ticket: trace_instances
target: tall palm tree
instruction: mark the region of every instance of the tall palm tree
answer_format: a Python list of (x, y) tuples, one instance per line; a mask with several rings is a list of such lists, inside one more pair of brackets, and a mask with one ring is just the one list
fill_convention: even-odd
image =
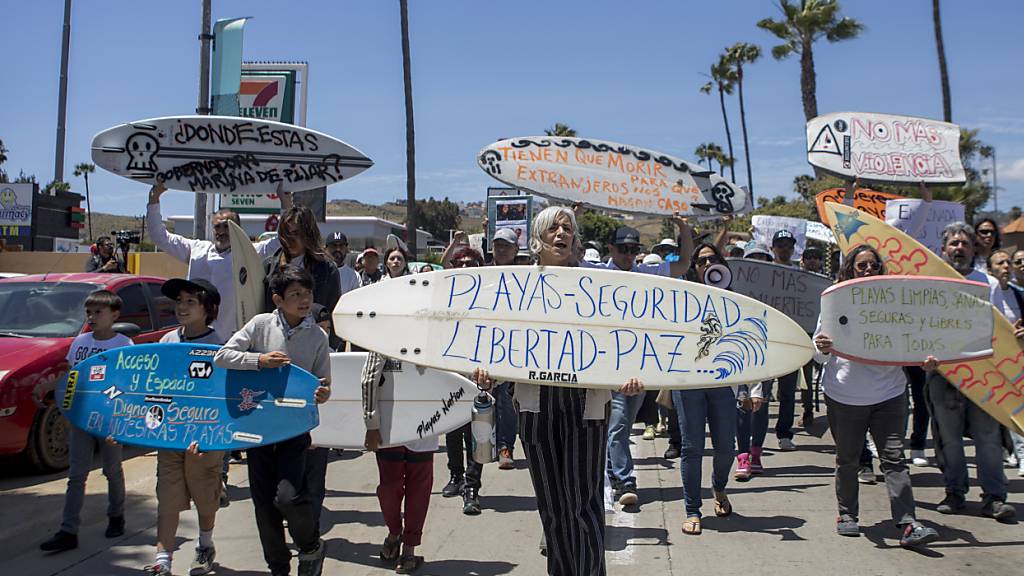
[(941, 24), (940, 8), (940, 4), (939, 0), (932, 0), (933, 24), (936, 41), (942, 93), (944, 121), (952, 123), (951, 103), (950, 86), (947, 68)]
[(761, 57), (761, 50), (759, 46), (743, 42), (739, 42), (728, 48), (726, 54), (728, 59), (735, 67), (736, 82), (738, 89), (738, 93), (745, 158), (748, 192), (753, 203), (754, 194), (752, 180), (748, 138), (745, 117), (745, 111), (743, 93), (743, 64), (754, 64)]
[(839, 17), (840, 6), (837, 0), (800, 0), (799, 5), (787, 0), (779, 0), (779, 6), (785, 18), (777, 21), (771, 18), (764, 18), (758, 22), (757, 26), (771, 33), (784, 42), (772, 48), (772, 56), (779, 61), (795, 53), (800, 54), (801, 74), (801, 95), (806, 121), (818, 116), (816, 94), (816, 76), (813, 57), (813, 43), (825, 37), (829, 42), (837, 42), (854, 38), (865, 28), (860, 22), (848, 17)]
[(89, 240), (90, 245), (93, 241), (93, 237), (91, 225), (91, 206), (89, 184), (89, 174), (96, 172), (95, 171), (95, 165), (88, 163), (80, 163), (75, 166), (73, 173), (75, 177), (84, 177), (85, 183), (87, 207), (87, 221)]
[(415, 176), (415, 141), (413, 107), (408, 12), (408, 0), (399, 0), (401, 19), (401, 37), (403, 60), (404, 90), (406, 123), (407, 173), (406, 239), (407, 245), (413, 257), (417, 255), (417, 210), (415, 190), (416, 185)]
[[(724, 55), (719, 57), (719, 61), (711, 66), (710, 71), (711, 81), (703, 85), (700, 89), (701, 93), (710, 94), (713, 88), (717, 88), (727, 140), (727, 144), (730, 158), (734, 158), (733, 147), (724, 98), (726, 94), (732, 94), (736, 79), (735, 71)], [(731, 179), (735, 182), (735, 173), (731, 163)]]
[(556, 122), (553, 128), (543, 130), (547, 136), (568, 137), (576, 137), (577, 132), (568, 125)]
[(720, 164), (720, 169), (724, 171), (724, 167), (733, 161), (726, 156), (720, 146), (711, 142), (701, 144), (696, 148), (694, 153), (698, 160), (698, 164), (703, 165), (703, 161), (707, 160), (709, 170), (714, 171), (714, 167), (713, 162), (717, 160)]

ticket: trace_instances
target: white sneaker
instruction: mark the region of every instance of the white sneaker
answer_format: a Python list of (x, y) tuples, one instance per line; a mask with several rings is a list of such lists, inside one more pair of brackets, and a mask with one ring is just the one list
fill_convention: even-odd
[(924, 450), (912, 450), (911, 453), (912, 464), (915, 466), (924, 467), (929, 465), (929, 461), (925, 455)]
[(796, 445), (792, 439), (788, 438), (779, 439), (778, 446), (779, 444), (779, 450), (784, 451), (792, 451), (796, 450)]
[(1006, 465), (1009, 467), (1018, 467), (1019, 463), (1017, 457), (1013, 454), (1008, 454), (1005, 460)]
[(877, 448), (872, 438), (869, 437), (866, 439), (867, 443), (867, 447), (873, 458), (878, 459), (879, 457)]

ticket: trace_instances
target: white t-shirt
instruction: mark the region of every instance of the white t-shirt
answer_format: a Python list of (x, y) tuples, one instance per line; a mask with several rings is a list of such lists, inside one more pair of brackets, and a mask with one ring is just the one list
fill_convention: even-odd
[(70, 365), (73, 367), (82, 361), (95, 354), (115, 348), (133, 345), (132, 339), (122, 334), (116, 334), (112, 338), (105, 340), (96, 340), (93, 332), (87, 332), (79, 335), (73, 340), (66, 358)]
[(339, 272), (341, 287), (341, 295), (361, 287), (361, 280), (358, 273), (352, 268), (348, 266), (342, 266), (338, 268)]
[(1021, 312), (1020, 307), (1014, 292), (1016, 289), (1011, 286), (1009, 286), (1004, 290), (996, 286), (991, 293), (991, 304), (1004, 315), (1009, 321), (1012, 324), (1021, 318)]

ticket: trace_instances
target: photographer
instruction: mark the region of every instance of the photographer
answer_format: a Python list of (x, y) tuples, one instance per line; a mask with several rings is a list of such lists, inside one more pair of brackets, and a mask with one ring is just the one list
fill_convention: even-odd
[(115, 252), (115, 247), (112, 239), (108, 236), (101, 236), (96, 243), (96, 250), (92, 257), (86, 262), (85, 272), (108, 273), (126, 273), (126, 268), (123, 261), (118, 258)]

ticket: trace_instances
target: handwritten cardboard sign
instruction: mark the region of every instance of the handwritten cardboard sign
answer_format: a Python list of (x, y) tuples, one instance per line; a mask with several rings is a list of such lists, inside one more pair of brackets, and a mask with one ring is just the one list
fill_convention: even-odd
[(832, 283), (828, 277), (794, 268), (771, 263), (748, 259), (730, 258), (728, 264), (732, 272), (731, 290), (755, 299), (778, 310), (799, 324), (808, 335), (814, 331), (819, 314), (821, 295)]
[(796, 370), (810, 357), (810, 342), (804, 330), (782, 313), (741, 294), (660, 276), (588, 268), (509, 266), (440, 271), (391, 280), (344, 294), (333, 314), (338, 334), (362, 347), (418, 364), (465, 374), (481, 366), (497, 379), (553, 385), (614, 389), (638, 374), (648, 388), (681, 388), (757, 381)]
[(850, 179), (857, 177), (864, 181), (949, 184), (963, 183), (966, 179), (959, 152), (960, 129), (957, 125), (924, 118), (860, 112), (843, 112), (817, 116), (806, 123), (807, 157), (811, 165)]
[(751, 221), (753, 228), (753, 239), (756, 244), (771, 248), (773, 238), (776, 232), (785, 229), (794, 235), (796, 242), (792, 258), (794, 262), (799, 260), (806, 246), (806, 239), (807, 221), (799, 218), (763, 215), (753, 215)]
[(183, 116), (148, 119), (114, 127), (95, 135), (92, 144), (92, 159), (98, 166), (121, 176), (150, 184), (161, 183), (171, 189), (210, 193), (269, 194), (278, 191), (302, 191), (330, 185), (352, 177), (373, 165), (372, 161), (350, 145), (322, 133), (289, 124), (228, 116)]
[(834, 235), (828, 226), (819, 222), (811, 221), (807, 221), (806, 236), (807, 238), (827, 243), (835, 244), (836, 242)]
[[(862, 188), (857, 188), (854, 193), (853, 207), (881, 219), (885, 219), (885, 204), (887, 200), (903, 198), (899, 195)], [(831, 188), (818, 193), (815, 198), (818, 213), (823, 223), (831, 227), (832, 223), (828, 218), (828, 214), (824, 209), (824, 202), (845, 203), (846, 190), (842, 188)]]
[(749, 196), (745, 190), (705, 168), (659, 152), (622, 144), (589, 139), (558, 137), (525, 137), (499, 141), (482, 149), (478, 156), (478, 165), (491, 176), (507, 184), (544, 196), (569, 202), (580, 202), (596, 207), (618, 211), (668, 216), (675, 212), (692, 217), (715, 217), (728, 214), (740, 214), (750, 210)]
[(964, 221), (965, 215), (965, 206), (959, 203), (948, 201), (934, 201), (927, 203), (920, 199), (912, 199), (902, 198), (887, 201), (884, 220), (889, 224), (906, 233), (923, 244), (937, 254), (941, 254), (941, 235), (945, 226), (953, 222)]
[(825, 291), (821, 298), (821, 332), (831, 337), (835, 353), (843, 357), (871, 364), (920, 365), (930, 354), (941, 362), (983, 358), (992, 355), (993, 318), (989, 301), (989, 286), (983, 283), (935, 277), (878, 276), (842, 282)]

